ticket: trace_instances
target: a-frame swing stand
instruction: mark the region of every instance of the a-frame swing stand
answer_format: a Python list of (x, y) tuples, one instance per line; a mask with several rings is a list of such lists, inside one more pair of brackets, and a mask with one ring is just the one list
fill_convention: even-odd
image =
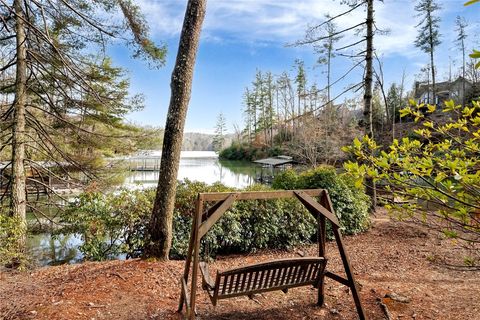
[[(199, 193), (197, 198), (195, 214), (193, 220), (185, 266), (184, 273), (181, 279), (181, 292), (178, 312), (182, 312), (185, 305), (187, 318), (195, 320), (197, 282), (198, 278), (200, 241), (210, 229), (232, 205), (234, 201), (243, 200), (263, 200), (285, 198), (297, 198), (316, 219), (318, 224), (318, 251), (319, 257), (326, 258), (326, 220), (330, 222), (336, 242), (344, 267), (346, 278), (328, 271), (321, 269), (320, 280), (316, 285), (318, 289), (318, 296), (317, 305), (322, 306), (324, 302), (324, 278), (328, 277), (350, 288), (360, 320), (366, 319), (360, 299), (357, 287), (347, 254), (344, 248), (339, 222), (334, 212), (327, 190), (319, 189), (306, 190), (267, 191), (245, 192)], [(206, 203), (216, 203), (205, 211), (204, 207)], [(244, 287), (246, 277), (244, 274), (241, 286)], [(190, 273), (191, 275), (190, 287), (188, 286)], [(313, 197), (319, 197), (319, 202)], [(297, 269), (293, 265), (290, 269)], [(245, 272), (245, 268), (241, 268), (242, 272)], [(272, 278), (271, 283), (277, 280)], [(237, 280), (241, 277), (237, 276)]]

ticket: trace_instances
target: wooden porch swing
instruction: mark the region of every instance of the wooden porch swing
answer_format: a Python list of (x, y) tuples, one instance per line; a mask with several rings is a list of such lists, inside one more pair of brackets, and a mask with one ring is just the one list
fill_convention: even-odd
[[(318, 289), (317, 306), (323, 306), (324, 300), (324, 277), (328, 277), (350, 288), (360, 320), (366, 319), (359, 296), (357, 287), (343, 243), (339, 222), (334, 212), (327, 190), (319, 189), (305, 190), (235, 192), (199, 193), (197, 197), (195, 214), (193, 220), (184, 272), (181, 281), (181, 290), (179, 307), (178, 312), (182, 311), (185, 304), (187, 318), (195, 320), (196, 308), (196, 296), (198, 272), (199, 268), (202, 275), (202, 287), (208, 294), (214, 306), (218, 300), (239, 296), (252, 296), (257, 293), (277, 290), (281, 290), (286, 293), (289, 288), (311, 285)], [(235, 200), (266, 200), (280, 198), (297, 198), (316, 219), (318, 224), (318, 257), (306, 257), (275, 260), (237, 268), (217, 273), (214, 281), (210, 277), (207, 264), (199, 261), (200, 241), (210, 229), (232, 205)], [(330, 222), (344, 267), (346, 278), (326, 270), (326, 220)], [(216, 202), (214, 205), (204, 211), (205, 202)], [(191, 272), (190, 290), (188, 290), (188, 281)], [(319, 197), (320, 202), (316, 201), (314, 197)]]

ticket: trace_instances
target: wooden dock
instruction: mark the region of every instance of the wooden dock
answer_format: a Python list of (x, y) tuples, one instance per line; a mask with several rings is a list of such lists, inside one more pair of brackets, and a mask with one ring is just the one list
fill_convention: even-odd
[[(112, 161), (119, 161), (125, 163), (127, 168), (131, 171), (160, 171), (161, 157), (160, 155), (141, 155), (137, 156), (121, 158), (117, 158)], [(219, 157), (215, 156), (200, 157), (192, 156), (182, 156), (180, 161), (184, 162), (188, 162), (189, 160), (193, 160), (197, 163), (202, 160), (209, 161), (214, 158), (216, 159)]]
[(127, 163), (128, 165), (128, 169), (131, 171), (159, 171), (160, 169), (161, 157), (159, 156), (143, 156), (139, 157), (132, 157), (123, 159), (123, 161)]

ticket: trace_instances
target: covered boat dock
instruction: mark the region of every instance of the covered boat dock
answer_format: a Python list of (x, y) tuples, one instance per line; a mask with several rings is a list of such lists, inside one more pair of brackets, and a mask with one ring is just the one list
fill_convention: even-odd
[(277, 173), (283, 171), (288, 168), (291, 168), (295, 162), (292, 157), (283, 155), (279, 156), (273, 157), (252, 161), (255, 163), (261, 165), (259, 174), (255, 169), (256, 180), (261, 183), (271, 183)]

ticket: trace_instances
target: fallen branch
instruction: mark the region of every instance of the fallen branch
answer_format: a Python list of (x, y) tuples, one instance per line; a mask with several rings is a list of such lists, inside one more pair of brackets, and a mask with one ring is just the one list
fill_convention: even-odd
[(113, 276), (117, 276), (118, 277), (124, 281), (126, 281), (126, 280), (123, 276), (118, 273), (110, 273), (109, 275)]
[(385, 319), (390, 320), (392, 320), (392, 318), (389, 310), (387, 305), (384, 303), (383, 302), (381, 298), (377, 298), (377, 301), (384, 313), (385, 317)]

